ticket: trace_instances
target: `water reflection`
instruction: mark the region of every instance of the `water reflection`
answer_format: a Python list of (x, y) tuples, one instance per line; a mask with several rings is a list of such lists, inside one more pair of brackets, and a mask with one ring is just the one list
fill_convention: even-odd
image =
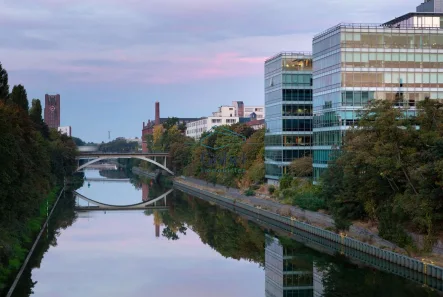
[[(265, 285), (266, 297), (286, 296), (290, 297), (294, 296), (301, 297), (312, 297), (314, 290), (313, 274), (314, 266), (312, 260), (299, 252), (294, 248), (282, 246), (277, 238), (266, 235), (265, 261), (266, 281)], [(322, 292), (318, 290), (314, 296), (322, 296)]]
[[(75, 198), (68, 193), (54, 214), (45, 238), (40, 243), (13, 296), (17, 297), (33, 296), (41, 297), (72, 296), (121, 296), (140, 297), (148, 295), (166, 296), (203, 296), (241, 296), (304, 297), (308, 296), (343, 297), (395, 296), (410, 297), (438, 296), (436, 292), (415, 283), (394, 275), (363, 267), (339, 256), (330, 256), (313, 250), (290, 238), (288, 232), (282, 232), (246, 217), (174, 190), (165, 210), (153, 209), (128, 211), (96, 212), (74, 212)], [(117, 201), (114, 196), (119, 196), (119, 204), (126, 203), (126, 197), (138, 197), (138, 202), (143, 201), (140, 191), (145, 181), (131, 179), (132, 187), (123, 198), (118, 190), (114, 193), (104, 190), (97, 192), (96, 200)], [(149, 197), (154, 197), (164, 189), (150, 184), (146, 187)], [(126, 185), (117, 183), (121, 188)]]

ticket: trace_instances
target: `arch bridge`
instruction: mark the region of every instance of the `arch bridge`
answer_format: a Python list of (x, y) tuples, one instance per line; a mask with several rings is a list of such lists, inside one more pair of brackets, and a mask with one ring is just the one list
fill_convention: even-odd
[[(166, 171), (172, 175), (174, 174), (167, 166), (167, 158), (169, 158), (169, 153), (164, 152), (158, 153), (111, 153), (89, 152), (82, 152), (75, 158), (78, 160), (90, 160), (86, 163), (78, 166), (77, 171), (79, 171), (93, 164), (103, 160), (116, 159), (124, 159), (133, 158), (138, 159), (149, 162)], [(163, 164), (159, 163), (163, 160)]]
[[(84, 201), (88, 202), (88, 205), (92, 204), (94, 206), (80, 206), (78, 202), (76, 208), (78, 210), (120, 210), (151, 209), (167, 209), (166, 200), (168, 195), (174, 191), (171, 188), (170, 190), (156, 198), (146, 201), (139, 203), (128, 205), (112, 205), (93, 200), (75, 191), (74, 194), (76, 197)], [(157, 206), (157, 202), (163, 201), (164, 206)]]

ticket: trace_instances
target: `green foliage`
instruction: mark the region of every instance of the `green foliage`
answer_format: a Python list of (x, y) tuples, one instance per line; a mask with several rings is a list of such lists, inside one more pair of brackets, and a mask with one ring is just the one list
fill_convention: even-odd
[(29, 108), (29, 103), (27, 97), (27, 93), (23, 85), (19, 84), (19, 85), (14, 86), (11, 93), (9, 97), (9, 102), (13, 104), (15, 104), (20, 108), (27, 112)]
[(270, 195), (274, 194), (275, 190), (276, 190), (275, 186), (271, 185), (268, 187), (268, 190), (269, 194), (272, 194)]
[(279, 187), (281, 191), (287, 189), (291, 187), (293, 181), (293, 177), (287, 174), (285, 174), (280, 178), (279, 183)]
[(317, 211), (321, 209), (325, 209), (326, 208), (326, 204), (324, 200), (313, 193), (311, 192), (306, 192), (302, 193), (298, 193), (293, 199), (293, 204), (299, 206), (300, 208), (309, 210), (313, 211)]
[(9, 98), (9, 92), (8, 75), (7, 71), (3, 68), (1, 62), (0, 64), (0, 102), (6, 103), (8, 98)]
[(117, 138), (117, 139), (111, 141), (107, 143), (104, 143), (99, 146), (99, 150), (103, 152), (110, 152), (121, 153), (132, 152), (136, 152), (138, 147), (138, 142), (134, 141), (135, 142), (127, 142), (126, 139)]
[(443, 157), (443, 105), (437, 100), (425, 100), (418, 105), (416, 117), (408, 116), (404, 110), (393, 107), (391, 101), (377, 101), (372, 103), (367, 110), (362, 111), (357, 127), (348, 131), (341, 152), (337, 154), (322, 178), (322, 196), (339, 220), (367, 219), (379, 223), (380, 235), (403, 246), (407, 245), (411, 242), (403, 229), (407, 228), (427, 234), (429, 238), (441, 230), (443, 221)]
[[(55, 186), (63, 184), (64, 178), (72, 174), (76, 167), (76, 147), (71, 138), (54, 130), (49, 132), (41, 117), (41, 103), (37, 100), (33, 100), (32, 108), (28, 113), (28, 104), (26, 92), (23, 86), (19, 85), (14, 87), (7, 103), (0, 99), (0, 225), (0, 276), (0, 292), (6, 283), (8, 275), (15, 272), (22, 262), (29, 246), (42, 224), (46, 215), (46, 207), (54, 202), (57, 190)], [(4, 97), (5, 87), (5, 72), (0, 68), (0, 96)]]
[(251, 223), (228, 210), (222, 209), (215, 205), (212, 205), (200, 199), (193, 198), (183, 193), (177, 193), (172, 202), (174, 211), (172, 212), (160, 212), (161, 220), (165, 227), (162, 235), (171, 240), (180, 240), (180, 234), (185, 234), (187, 228), (191, 229), (198, 234), (203, 243), (207, 244), (223, 256), (239, 260), (243, 259), (264, 265), (264, 255), (265, 237), (262, 230), (256, 225)]
[(49, 133), (49, 128), (45, 122), (44, 121), (42, 115), (42, 108), (41, 103), (39, 99), (33, 99), (31, 108), (29, 112), (29, 115), (31, 119), (34, 124), (35, 129), (40, 132), (45, 139), (49, 138), (50, 131)]
[(244, 193), (244, 195), (249, 196), (255, 196), (255, 193), (253, 189), (247, 189)]

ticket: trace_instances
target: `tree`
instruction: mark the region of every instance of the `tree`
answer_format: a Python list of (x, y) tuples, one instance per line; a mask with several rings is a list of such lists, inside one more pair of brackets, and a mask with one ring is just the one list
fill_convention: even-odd
[(391, 101), (378, 101), (371, 104), (367, 110), (362, 111), (357, 127), (348, 131), (341, 152), (331, 164), (323, 177), (324, 198), (329, 202), (332, 212), (342, 219), (368, 219), (379, 224), (379, 235), (404, 246), (408, 241), (404, 228), (407, 227), (415, 231), (426, 233), (430, 239), (443, 224), (443, 176), (442, 172), (443, 164), (443, 105), (436, 100), (426, 100), (418, 104), (417, 115), (412, 117), (405, 110), (395, 107)]
[(9, 96), (9, 92), (8, 75), (7, 71), (3, 68), (2, 69), (2, 65), (0, 62), (0, 102), (6, 102)]
[(30, 117), (34, 124), (34, 126), (42, 135), (45, 139), (49, 139), (49, 128), (42, 118), (42, 109), (41, 104), (39, 99), (33, 99), (32, 101), (32, 105), (29, 113)]
[(309, 177), (312, 176), (313, 169), (312, 165), (313, 161), (312, 157), (308, 156), (310, 157), (304, 157), (296, 159), (292, 161), (289, 167), (290, 171), (295, 178), (305, 177)]
[(14, 86), (10, 95), (9, 101), (14, 104), (15, 104), (25, 111), (28, 111), (29, 107), (29, 105), (27, 97), (27, 93), (23, 85), (19, 84)]

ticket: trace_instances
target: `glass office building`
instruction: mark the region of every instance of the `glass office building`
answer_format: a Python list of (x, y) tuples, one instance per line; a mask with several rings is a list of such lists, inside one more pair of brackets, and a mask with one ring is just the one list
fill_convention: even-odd
[(312, 58), (311, 53), (288, 53), (277, 53), (277, 55), (265, 61), (265, 120), (266, 124), (265, 145), (265, 157), (266, 177), (269, 183), (277, 183), (278, 179), (287, 171), (287, 168), (293, 159), (311, 155), (312, 135)]
[(314, 264), (312, 259), (307, 253), (299, 252), (295, 249), (282, 246), (278, 239), (266, 234), (265, 263), (265, 297), (306, 297), (321, 296), (322, 286), (321, 276), (318, 280), (319, 284), (314, 289)]
[(339, 24), (314, 37), (313, 42), (313, 103), (314, 107), (313, 128), (313, 157), (314, 179), (318, 180), (325, 169), (333, 151), (340, 148), (346, 130), (355, 125), (357, 118), (357, 112), (374, 99), (391, 100), (398, 106), (405, 108), (406, 112), (412, 115), (415, 113), (416, 103), (426, 98), (437, 99), (443, 98), (443, 28), (443, 13), (427, 12), (410, 13), (383, 24)]

